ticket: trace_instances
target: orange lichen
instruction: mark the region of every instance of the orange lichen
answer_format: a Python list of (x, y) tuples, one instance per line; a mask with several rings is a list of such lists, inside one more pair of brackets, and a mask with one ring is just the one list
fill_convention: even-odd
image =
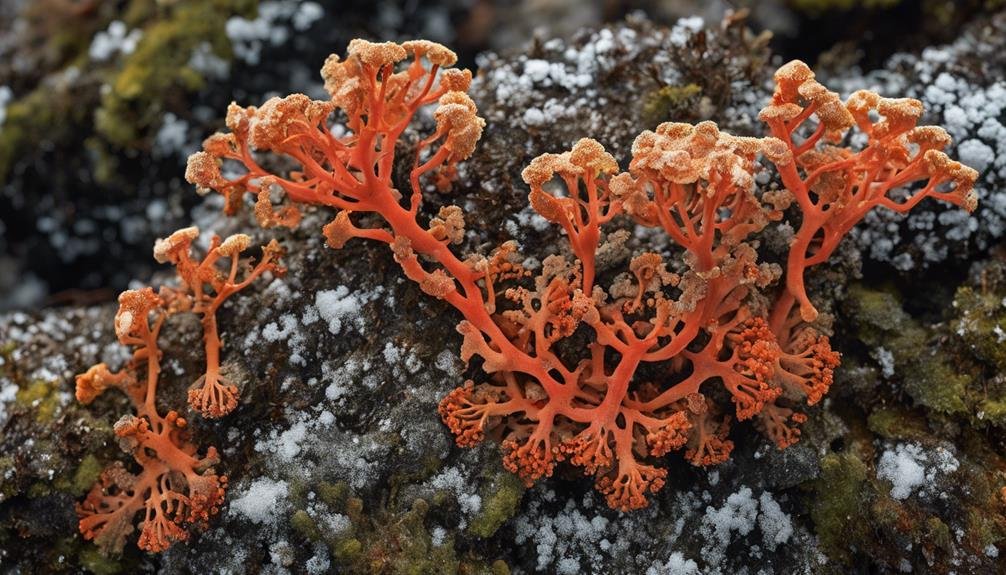
[[(223, 300), (244, 287), (267, 270), (278, 271), (273, 260), (278, 253), (274, 242), (264, 248), (262, 260), (239, 283), (240, 253), (250, 245), (249, 236), (237, 235), (222, 241), (215, 237), (206, 258), (198, 262), (191, 259), (191, 242), (200, 235), (196, 228), (185, 228), (156, 243), (154, 254), (157, 261), (175, 264), (182, 284), (177, 288), (163, 288), (158, 295), (150, 287), (121, 293), (114, 325), (119, 342), (134, 349), (131, 359), (122, 371), (113, 372), (102, 362), (76, 377), (76, 398), (87, 405), (109, 388), (120, 389), (130, 400), (136, 414), (123, 416), (113, 427), (120, 444), (131, 455), (140, 468), (138, 473), (129, 472), (121, 462), (115, 462), (105, 470), (84, 500), (76, 505), (80, 530), (86, 540), (94, 540), (105, 553), (119, 552), (134, 529), (135, 516), (142, 511), (138, 547), (156, 553), (188, 538), (191, 527), (200, 528), (220, 509), (228, 479), (212, 469), (219, 461), (215, 448), (209, 447), (203, 457), (197, 456), (197, 446), (192, 443), (186, 420), (173, 410), (162, 416), (157, 407), (157, 391), (161, 373), (161, 352), (158, 346), (159, 334), (168, 316), (187, 310), (202, 315), (206, 343), (207, 369), (189, 396), (194, 408), (212, 416), (222, 415), (236, 404), (236, 388), (219, 376), (220, 341), (217, 332), (215, 314)], [(220, 271), (215, 264), (222, 258), (230, 260), (229, 271)]]
[[(356, 40), (344, 60), (332, 55), (321, 71), (332, 101), (311, 103), (301, 95), (255, 108), (231, 107), (227, 123), (233, 134), (213, 136), (190, 162), (189, 180), (223, 194), (231, 211), (242, 194), (258, 195), (262, 181), (280, 189), (292, 205), (315, 204), (340, 210), (323, 230), (328, 246), (338, 249), (355, 236), (387, 243), (404, 272), (425, 292), (449, 303), (460, 313), (461, 360), (479, 359), (484, 376), (450, 392), (439, 405), (440, 416), (464, 447), (492, 437), (501, 442), (504, 466), (530, 485), (566, 461), (591, 476), (613, 509), (638, 509), (664, 484), (666, 473), (654, 460), (684, 447), (686, 460), (701, 467), (725, 461), (734, 445), (728, 437), (730, 419), (751, 420), (782, 448), (796, 442), (805, 414), (794, 409), (801, 403), (816, 404), (830, 387), (839, 355), (832, 351), (802, 284), (806, 268), (824, 262), (844, 235), (871, 208), (881, 206), (903, 211), (930, 195), (971, 208), (974, 173), (939, 152), (949, 141), (939, 129), (913, 127), (922, 110), (913, 100), (887, 100), (861, 92), (846, 103), (816, 82), (806, 65), (792, 61), (777, 72), (777, 93), (762, 115), (773, 136), (747, 139), (722, 133), (713, 122), (664, 124), (637, 137), (626, 173), (596, 140), (581, 139), (568, 152), (538, 156), (523, 171), (532, 209), (564, 231), (569, 250), (544, 258), (533, 283), (510, 242), (489, 256), (457, 257), (449, 247), (465, 240), (461, 210), (449, 205), (423, 225), (420, 209), (426, 188), (446, 190), (458, 164), (471, 154), (485, 124), (466, 93), (471, 74), (439, 69), (454, 63), (453, 53), (433, 43), (375, 44)], [(597, 267), (605, 242), (625, 241), (605, 229), (619, 214), (664, 232), (683, 252), (635, 254), (625, 273), (611, 277)], [(793, 206), (803, 213), (786, 268), (759, 262), (755, 235)], [(432, 133), (414, 145), (407, 197), (396, 189), (392, 175), (401, 135), (420, 107), (436, 105)], [(255, 161), (252, 150), (272, 151), (298, 166), (285, 177), (270, 173)], [(768, 161), (777, 165), (787, 190), (758, 192), (754, 178)], [(862, 151), (835, 146), (854, 125), (870, 140)], [(920, 179), (928, 183), (905, 201), (895, 201), (890, 193)], [(716, 386), (732, 398), (734, 415), (708, 398)], [(219, 175), (222, 161), (244, 168), (230, 179)], [(345, 125), (333, 131), (327, 122), (345, 116)], [(817, 125), (810, 135), (801, 134), (802, 125)], [(784, 285), (773, 287), (786, 271)]]
[[(193, 260), (191, 252), (191, 243), (200, 234), (196, 228), (187, 228), (176, 232), (166, 239), (158, 240), (153, 253), (158, 262), (175, 264), (183, 288), (170, 293), (176, 305), (200, 315), (203, 327), (206, 369), (193, 385), (188, 397), (190, 406), (208, 418), (219, 418), (231, 412), (237, 405), (237, 387), (220, 374), (220, 341), (215, 313), (227, 298), (246, 287), (266, 271), (278, 274), (283, 271), (274, 263), (281, 250), (275, 240), (264, 246), (262, 258), (239, 280), (241, 265), (240, 254), (249, 247), (251, 240), (247, 235), (237, 234), (222, 240), (215, 235), (205, 256), (201, 261)], [(222, 261), (228, 262), (222, 270), (217, 265)]]
[[(795, 298), (804, 321), (813, 321), (818, 313), (806, 294), (804, 279), (806, 269), (827, 260), (844, 237), (869, 212), (879, 205), (904, 214), (926, 198), (936, 198), (972, 210), (977, 203), (973, 185), (979, 173), (951, 159), (942, 151), (951, 140), (941, 128), (931, 126), (915, 127), (923, 112), (922, 102), (912, 99), (889, 99), (864, 90), (852, 94), (843, 106), (836, 93), (827, 91), (815, 81), (813, 72), (802, 62), (794, 61), (779, 69), (775, 76), (777, 87), (771, 103), (760, 114), (772, 134), (789, 148), (792, 160), (781, 161), (774, 159), (784, 184), (799, 205), (802, 219), (788, 256), (785, 293), (772, 312), (770, 324), (778, 331), (786, 321)], [(839, 142), (854, 124), (868, 140), (858, 151), (826, 144), (821, 141)], [(911, 187), (914, 182), (925, 182), (922, 186)]]

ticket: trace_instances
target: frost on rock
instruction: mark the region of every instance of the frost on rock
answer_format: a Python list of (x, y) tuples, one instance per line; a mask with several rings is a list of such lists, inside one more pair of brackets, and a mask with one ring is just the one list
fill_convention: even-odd
[(885, 96), (912, 97), (922, 101), (927, 113), (921, 122), (945, 127), (954, 140), (947, 153), (980, 172), (975, 188), (980, 202), (974, 215), (934, 202), (924, 202), (905, 216), (886, 210), (873, 210), (852, 233), (857, 245), (872, 259), (891, 263), (899, 270), (906, 271), (964, 257), (970, 251), (987, 249), (1006, 233), (1006, 80), (1002, 71), (1006, 46), (1006, 15), (1001, 14), (988, 21), (979, 21), (950, 45), (927, 48), (918, 55), (900, 54), (891, 58), (884, 69), (861, 75), (857, 71), (832, 83), (846, 96), (858, 89), (872, 89)]
[(288, 484), (284, 481), (274, 481), (268, 478), (262, 478), (254, 480), (242, 493), (233, 495), (230, 505), (231, 513), (236, 513), (256, 524), (273, 525), (281, 518), (285, 518), (286, 499), (288, 494)]
[(680, 552), (674, 552), (665, 563), (651, 567), (646, 571), (646, 575), (702, 575), (697, 565), (692, 559), (686, 559)]
[(445, 490), (453, 494), (459, 505), (463, 516), (470, 517), (482, 510), (482, 501), (480, 496), (471, 492), (470, 477), (462, 472), (462, 470), (455, 467), (449, 467), (434, 477), (427, 483), (433, 488), (439, 490)]
[(366, 303), (379, 299), (384, 290), (379, 286), (368, 292), (352, 292), (345, 286), (339, 286), (335, 289), (318, 291), (315, 295), (315, 306), (321, 319), (327, 323), (328, 331), (334, 335), (338, 335), (346, 328), (351, 327), (361, 334), (365, 333), (366, 325), (365, 319), (361, 314), (362, 306)]
[(947, 486), (949, 480), (947, 476), (952, 474), (958, 470), (959, 462), (948, 447), (940, 446), (932, 450), (927, 450), (915, 443), (897, 444), (882, 454), (877, 466), (877, 477), (891, 482), (890, 496), (898, 500), (904, 500), (917, 493), (921, 496), (947, 498), (943, 488)]
[(735, 534), (740, 537), (748, 536), (757, 526), (761, 532), (761, 542), (768, 550), (774, 550), (778, 545), (787, 543), (794, 532), (789, 515), (783, 512), (780, 506), (769, 492), (763, 492), (757, 499), (750, 488), (744, 487), (730, 495), (720, 508), (707, 507), (700, 529), (707, 542), (703, 549), (703, 556), (710, 565), (719, 566), (726, 560), (728, 546), (735, 540)]
[(260, 63), (263, 46), (281, 46), (294, 34), (305, 31), (324, 15), (324, 9), (319, 3), (311, 1), (285, 0), (263, 1), (258, 5), (256, 18), (251, 20), (237, 16), (230, 18), (226, 24), (226, 35), (231, 42), (236, 57), (248, 64), (255, 65)]
[[(783, 553), (780, 565), (794, 565), (794, 555), (805, 555), (798, 562), (816, 561), (817, 551), (811, 534), (796, 525), (771, 493), (763, 490), (758, 496), (752, 488), (740, 485), (730, 494), (730, 483), (717, 477), (708, 484), (724, 493), (720, 505), (714, 506), (717, 497), (699, 487), (677, 493), (657, 506), (628, 513), (615, 513), (594, 502), (594, 495), (589, 493), (580, 500), (561, 496), (555, 491), (537, 487), (531, 491), (530, 501), (514, 523), (516, 545), (530, 555), (537, 572), (601, 573), (634, 572), (650, 575), (722, 575), (741, 572), (757, 562), (763, 574), (790, 573), (785, 568), (775, 571), (769, 558), (772, 554)], [(733, 551), (742, 548), (743, 554)]]
[[(627, 22), (580, 33), (569, 41), (554, 39), (546, 41), (534, 51), (535, 55), (504, 59), (494, 54), (482, 55), (478, 63), (482, 71), (473, 83), (472, 91), (487, 122), (533, 131), (548, 130), (547, 137), (566, 145), (587, 134), (603, 142), (617, 157), (627, 151), (633, 137), (643, 129), (652, 127), (652, 119), (640, 119), (640, 101), (649, 92), (665, 86), (675, 86), (708, 79), (687, 77), (682, 71), (682, 61), (689, 59), (719, 62), (715, 72), (729, 88), (719, 97), (725, 109), (721, 115), (733, 130), (743, 132), (756, 124), (758, 108), (768, 93), (747, 75), (751, 67), (745, 65), (744, 58), (733, 56), (724, 35), (706, 35), (702, 18), (683, 18), (670, 29), (656, 27), (643, 20), (630, 18)], [(652, 70), (657, 78), (633, 76), (635, 70)], [(704, 44), (704, 50), (691, 50), (692, 43)]]

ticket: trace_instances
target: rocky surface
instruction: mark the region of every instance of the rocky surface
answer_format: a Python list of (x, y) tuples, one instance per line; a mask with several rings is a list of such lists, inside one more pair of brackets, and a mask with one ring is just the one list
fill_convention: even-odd
[[(285, 247), (286, 276), (260, 282), (231, 298), (219, 314), (226, 371), (242, 390), (238, 409), (217, 423), (189, 414), (196, 442), (219, 448), (230, 483), (227, 503), (206, 531), (160, 555), (143, 554), (131, 543), (121, 556), (106, 557), (78, 535), (73, 507), (107, 463), (123, 458), (111, 427), (128, 409), (125, 399), (110, 393), (86, 408), (73, 399), (73, 376), (100, 360), (115, 366), (128, 358), (111, 331), (115, 305), (68, 307), (0, 315), (0, 567), (27, 572), (187, 572), (205, 569), (234, 573), (779, 573), (993, 573), (1003, 568), (1006, 536), (1006, 406), (1006, 265), (995, 229), (995, 196), (1002, 182), (993, 159), (983, 170), (986, 202), (976, 218), (966, 258), (942, 277), (874, 255), (876, 226), (865, 228), (811, 284), (835, 316), (835, 344), (845, 357), (830, 398), (812, 410), (800, 443), (781, 452), (746, 425), (735, 426), (733, 459), (711, 470), (694, 469), (678, 455), (670, 456), (668, 484), (646, 510), (630, 513), (610, 511), (579, 474), (562, 472), (529, 490), (500, 466), (498, 447), (488, 442), (470, 451), (456, 447), (435, 411), (441, 397), (464, 380), (453, 311), (406, 280), (386, 249), (358, 241), (337, 252), (326, 248), (318, 230), (331, 216), (311, 211), (296, 231), (260, 231), (248, 217), (223, 218), (217, 198), (200, 199), (175, 181), (162, 229), (190, 219), (207, 234), (251, 233), (258, 244), (276, 236)], [(660, 121), (712, 119), (736, 134), (759, 134), (757, 112), (769, 94), (774, 59), (763, 40), (737, 23), (724, 28), (688, 18), (666, 28), (637, 17), (626, 22), (580, 32), (568, 40), (533, 41), (522, 53), (482, 56), (472, 95), (489, 125), (474, 157), (464, 165), (449, 199), (463, 204), (472, 234), (463, 249), (480, 249), (516, 237), (526, 254), (539, 258), (553, 251), (557, 234), (529, 211), (519, 172), (538, 153), (561, 150), (583, 135), (601, 140), (624, 165), (633, 136)], [(951, 122), (954, 102), (980, 93), (995, 102), (993, 87), (1005, 80), (995, 43), (1006, 36), (1006, 20), (998, 17), (976, 21), (957, 44), (892, 60), (887, 71), (840, 79), (846, 87), (885, 80), (894, 93), (928, 97), (937, 122)], [(165, 408), (185, 409), (185, 389), (201, 372), (201, 328), (190, 316), (170, 319), (161, 339), (166, 375), (158, 398)], [(959, 156), (966, 141), (998, 146), (987, 127), (1002, 116), (986, 105), (978, 116), (956, 125)], [(226, 94), (206, 100), (205, 124), (190, 123), (184, 142), (199, 141), (201, 127), (219, 122)], [(909, 254), (920, 225), (909, 219), (896, 235)], [(930, 88), (944, 71), (955, 80), (939, 97)], [(148, 243), (137, 240), (136, 255), (152, 267)], [(782, 249), (769, 231), (765, 239), (766, 258)], [(165, 168), (147, 178), (180, 178), (182, 170)], [(245, 104), (259, 100), (264, 90), (239, 93)], [(144, 284), (174, 281), (164, 269)], [(144, 228), (143, 238), (165, 233), (157, 225)], [(234, 44), (233, 57), (251, 59), (250, 53)], [(866, 276), (855, 279), (864, 255)], [(282, 17), (295, 27), (296, 11)], [(64, 246), (85, 240), (70, 234)], [(274, 58), (266, 45), (258, 58)], [(136, 206), (157, 204), (137, 196)]]

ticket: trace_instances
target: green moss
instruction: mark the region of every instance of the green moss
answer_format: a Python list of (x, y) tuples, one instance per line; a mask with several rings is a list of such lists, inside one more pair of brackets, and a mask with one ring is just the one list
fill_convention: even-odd
[(51, 382), (43, 380), (35, 380), (26, 387), (19, 389), (16, 395), (16, 404), (20, 407), (26, 409), (36, 409), (36, 421), (43, 424), (51, 422), (60, 405), (58, 396), (55, 392), (58, 386)]
[(306, 539), (313, 542), (317, 541), (321, 539), (321, 533), (316, 523), (305, 510), (299, 509), (293, 513), (290, 519), (291, 527), (299, 534)]
[(144, 17), (153, 19), (143, 27), (143, 35), (135, 51), (126, 58), (121, 67), (110, 81), (110, 89), (102, 94), (101, 105), (95, 113), (95, 127), (98, 133), (114, 145), (127, 146), (137, 141), (145, 129), (157, 126), (164, 111), (164, 100), (168, 95), (199, 90), (204, 86), (205, 80), (200, 73), (188, 66), (193, 51), (203, 43), (208, 43), (217, 56), (230, 60), (231, 53), (225, 32), (226, 20), (237, 14), (249, 15), (253, 5), (249, 0), (190, 0), (164, 5), (163, 11), (155, 16), (130, 6), (130, 16), (137, 20)]
[(114, 575), (121, 572), (123, 568), (118, 557), (104, 555), (96, 545), (85, 545), (80, 552), (79, 559), (82, 567), (89, 572), (95, 575)]
[(981, 418), (987, 421), (992, 425), (999, 427), (1006, 427), (1006, 400), (998, 401), (987, 399), (979, 403), (978, 408), (978, 412)]
[(954, 540), (949, 527), (937, 517), (931, 517), (927, 520), (925, 529), (926, 533), (924, 540), (929, 543), (941, 549), (945, 552), (952, 552), (954, 544)]
[(17, 492), (17, 486), (9, 479), (15, 477), (15, 462), (13, 456), (0, 457), (0, 501), (6, 500), (14, 496)]
[(505, 561), (501, 560), (497, 560), (492, 563), (491, 567), (493, 575), (510, 575), (511, 571), (509, 567)]
[[(5, 119), (0, 134), (0, 180), (5, 179), (12, 165), (25, 150), (35, 147), (43, 138), (52, 139), (58, 138), (60, 133), (74, 123), (74, 108), (71, 101), (61, 88), (43, 85), (7, 105)], [(77, 114), (83, 112), (77, 107)]]
[(343, 481), (332, 483), (324, 481), (315, 486), (315, 492), (321, 499), (326, 504), (334, 508), (341, 508), (345, 505), (349, 492), (349, 487), (347, 483)]
[(690, 119), (695, 116), (694, 109), (702, 95), (702, 88), (698, 85), (693, 83), (682, 86), (666, 86), (653, 91), (646, 95), (643, 101), (642, 118), (647, 125), (655, 125), (669, 120), (680, 119)]
[(822, 547), (828, 556), (841, 562), (848, 563), (852, 560), (851, 550), (868, 537), (868, 518), (864, 516), (865, 493), (868, 469), (862, 461), (853, 455), (847, 454), (830, 454), (821, 459), (821, 477), (813, 483), (813, 494), (810, 503), (810, 512)]
[(933, 411), (944, 414), (963, 414), (967, 412), (967, 405), (965, 401), (966, 389), (973, 382), (970, 376), (960, 373), (951, 358), (932, 345), (930, 335), (922, 325), (905, 313), (893, 292), (872, 290), (861, 286), (853, 286), (850, 290), (850, 310), (859, 330), (858, 334), (861, 341), (874, 349), (882, 348), (891, 354), (894, 370), (893, 377), (898, 379), (915, 402)]
[(358, 563), (362, 557), (363, 546), (359, 539), (353, 538), (346, 538), (340, 540), (334, 545), (330, 547), (331, 552), (338, 563), (346, 565)]
[[(381, 573), (397, 573), (415, 575), (457, 573), (460, 563), (451, 544), (433, 545), (432, 537), (425, 524), (429, 506), (425, 500), (416, 499), (408, 511), (401, 513), (390, 513), (386, 511), (370, 515), (363, 514), (361, 499), (346, 496), (345, 507), (339, 510), (348, 514), (353, 527), (351, 531), (327, 538), (323, 532), (320, 537), (326, 541), (340, 572)], [(482, 571), (488, 572), (488, 567)]]
[(966, 344), (970, 352), (980, 361), (994, 368), (999, 372), (1006, 370), (1006, 346), (1002, 340), (1006, 335), (1006, 307), (1002, 306), (1003, 294), (994, 292), (979, 293), (969, 287), (962, 287), (956, 293), (953, 305), (958, 314), (958, 319), (952, 322), (952, 329)]
[(74, 473), (72, 488), (73, 495), (77, 497), (84, 495), (98, 479), (103, 468), (102, 464), (99, 461), (94, 455), (89, 454), (84, 457)]
[(489, 485), (480, 494), (483, 504), (481, 510), (471, 521), (467, 529), (468, 533), (481, 538), (491, 537), (501, 525), (515, 514), (525, 488), (515, 475), (501, 471)]
[(917, 440), (930, 436), (924, 418), (899, 406), (890, 406), (876, 409), (868, 417), (868, 428), (874, 433), (888, 439), (902, 440), (911, 439)]

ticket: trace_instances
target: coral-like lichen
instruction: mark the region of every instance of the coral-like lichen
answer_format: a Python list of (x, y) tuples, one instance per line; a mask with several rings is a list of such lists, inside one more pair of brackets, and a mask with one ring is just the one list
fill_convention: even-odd
[[(134, 516), (143, 511), (138, 547), (151, 552), (163, 551), (174, 543), (188, 538), (190, 528), (205, 526), (209, 518), (218, 511), (228, 479), (213, 468), (220, 461), (213, 446), (201, 457), (190, 435), (186, 420), (173, 410), (162, 416), (157, 406), (157, 391), (161, 373), (161, 353), (157, 342), (165, 320), (172, 314), (188, 310), (202, 316), (208, 368), (189, 395), (192, 407), (213, 418), (229, 412), (236, 404), (237, 388), (219, 377), (219, 342), (215, 316), (221, 302), (267, 271), (279, 272), (274, 260), (279, 252), (274, 242), (264, 247), (261, 261), (239, 282), (237, 278), (241, 265), (240, 252), (246, 249), (251, 239), (241, 234), (222, 241), (215, 236), (205, 259), (197, 262), (191, 258), (191, 242), (199, 235), (197, 228), (186, 228), (157, 243), (154, 252), (157, 261), (174, 263), (182, 283), (179, 288), (163, 288), (158, 295), (150, 287), (123, 292), (119, 298), (119, 310), (115, 317), (115, 332), (121, 344), (134, 348), (132, 358), (124, 370), (114, 373), (102, 362), (76, 378), (76, 398), (87, 405), (111, 387), (120, 390), (130, 399), (136, 414), (123, 416), (113, 427), (123, 449), (130, 453), (141, 469), (138, 474), (130, 472), (120, 461), (106, 467), (84, 500), (77, 505), (80, 531), (86, 539), (95, 541), (104, 552), (119, 552), (134, 529)], [(216, 266), (223, 258), (230, 262), (226, 273)]]
[[(271, 99), (260, 107), (231, 106), (226, 117), (231, 133), (211, 136), (189, 162), (187, 180), (225, 195), (227, 212), (232, 214), (249, 194), (256, 199), (255, 215), (263, 226), (296, 225), (302, 203), (339, 209), (323, 232), (330, 247), (338, 249), (354, 237), (387, 243), (404, 272), (424, 292), (449, 303), (461, 314), (462, 360), (479, 359), (484, 375), (449, 393), (440, 404), (440, 414), (463, 447), (493, 436), (501, 442), (504, 466), (531, 485), (565, 460), (591, 476), (611, 507), (625, 511), (646, 506), (648, 495), (662, 488), (667, 474), (656, 462), (678, 448), (693, 465), (714, 465), (730, 457), (729, 410), (718, 397), (730, 396), (736, 420), (751, 420), (782, 449), (797, 441), (806, 416), (799, 406), (816, 404), (827, 392), (838, 360), (803, 284), (807, 269), (825, 262), (851, 228), (876, 206), (903, 212), (930, 196), (972, 209), (975, 172), (942, 153), (950, 138), (938, 127), (915, 127), (923, 109), (917, 100), (883, 98), (869, 91), (856, 92), (845, 102), (816, 82), (809, 67), (795, 60), (777, 71), (775, 96), (760, 115), (773, 136), (747, 139), (723, 133), (712, 123), (666, 123), (637, 137), (627, 172), (595, 140), (581, 139), (568, 152), (538, 156), (523, 172), (533, 210), (565, 232), (569, 252), (546, 257), (532, 282), (513, 241), (489, 253), (458, 257), (449, 247), (465, 239), (463, 210), (448, 205), (424, 225), (419, 214), (427, 181), (446, 191), (459, 163), (471, 154), (485, 124), (466, 92), (471, 74), (450, 69), (455, 55), (430, 42), (374, 43), (355, 40), (344, 59), (332, 55), (321, 72), (332, 100), (316, 102), (301, 94)], [(637, 253), (621, 275), (599, 275), (598, 254), (624, 236), (609, 232), (619, 216), (662, 231), (682, 250), (672, 259), (655, 252)], [(772, 287), (784, 272), (779, 266), (758, 262), (756, 234), (793, 207), (801, 214), (780, 288)], [(436, 103), (433, 132), (417, 143), (405, 194), (398, 191), (393, 173), (398, 142), (420, 108)], [(758, 192), (754, 179), (767, 162), (776, 165), (786, 189)], [(283, 176), (266, 169), (255, 152), (284, 156), (299, 167)], [(855, 127), (866, 142), (859, 150), (840, 145)], [(271, 200), (280, 189), (291, 202), (278, 208)], [(344, 126), (330, 127), (332, 117), (345, 118)]]

